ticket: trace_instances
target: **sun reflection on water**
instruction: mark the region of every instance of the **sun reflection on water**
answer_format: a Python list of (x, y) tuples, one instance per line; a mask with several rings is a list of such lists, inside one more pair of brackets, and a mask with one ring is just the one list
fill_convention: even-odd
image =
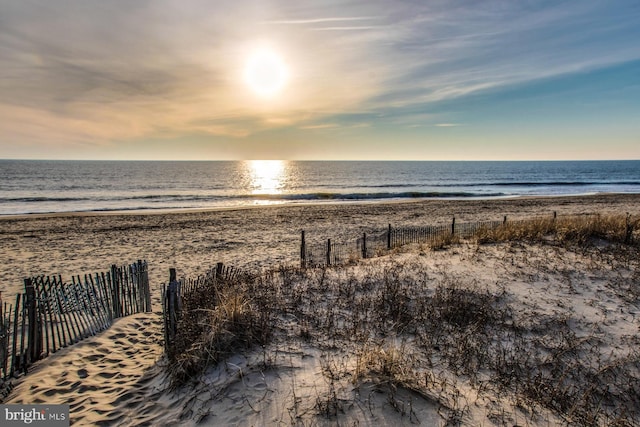
[(247, 162), (248, 169), (250, 180), (250, 184), (251, 194), (257, 195), (276, 194), (283, 194), (285, 167), (285, 162), (280, 160), (254, 160)]

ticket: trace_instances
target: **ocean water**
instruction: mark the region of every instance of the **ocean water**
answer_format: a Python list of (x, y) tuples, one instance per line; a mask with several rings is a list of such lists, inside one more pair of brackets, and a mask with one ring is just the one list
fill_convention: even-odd
[(405, 162), (386, 161), (376, 162), (342, 161), (216, 161), (186, 162), (52, 161), (0, 160), (0, 215), (60, 212), (154, 210), (230, 207), (266, 204), (371, 201), (395, 199), (452, 198), (486, 198), (540, 195), (575, 195), (599, 193), (640, 193), (640, 161), (553, 161), (483, 162), (429, 161)]

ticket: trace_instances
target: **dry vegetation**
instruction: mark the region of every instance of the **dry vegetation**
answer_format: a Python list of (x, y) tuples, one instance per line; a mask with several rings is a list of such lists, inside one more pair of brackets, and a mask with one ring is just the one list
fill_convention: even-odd
[[(635, 318), (635, 332), (609, 337), (607, 310), (601, 319), (581, 318), (573, 307), (561, 307), (563, 299), (553, 300), (554, 309), (521, 298), (513, 288), (513, 281), (533, 285), (539, 281), (561, 285), (568, 295), (586, 294), (586, 276), (600, 284), (622, 313), (640, 313), (640, 266), (637, 221), (627, 216), (584, 216), (513, 223), (494, 230), (481, 230), (470, 240), (460, 243), (449, 238), (411, 248), (411, 257), (401, 248), (390, 257), (366, 261), (355, 266), (305, 269), (283, 267), (249, 280), (216, 285), (208, 300), (201, 295), (185, 297), (180, 338), (170, 356), (174, 386), (180, 386), (235, 352), (251, 349), (262, 353), (261, 370), (276, 369), (286, 363), (276, 352), (286, 342), (298, 341), (318, 350), (324, 385), (318, 388), (312, 407), (303, 407), (295, 395), (289, 408), (290, 424), (314, 425), (318, 419), (339, 420), (353, 411), (355, 401), (361, 409), (381, 404), (378, 396), (407, 422), (420, 423), (419, 404), (435, 408), (443, 425), (483, 424), (490, 425), (542, 424), (640, 426), (640, 336)], [(465, 262), (483, 265), (488, 253), (482, 248), (499, 248), (496, 263), (511, 270), (490, 283), (478, 277), (457, 275), (446, 268), (427, 270), (421, 262), (433, 250), (467, 254)], [(555, 259), (534, 257), (530, 251), (541, 246)], [(593, 308), (602, 307), (594, 290)], [(573, 268), (576, 258), (585, 266)]]
[(535, 241), (546, 241), (550, 239), (557, 243), (568, 244), (591, 245), (598, 240), (604, 240), (610, 243), (616, 243), (633, 244), (640, 220), (629, 215), (607, 215), (591, 214), (589, 215), (560, 217), (556, 218), (541, 218), (522, 221), (508, 222), (502, 226), (491, 230), (479, 230), (475, 237), (478, 243), (501, 242), (520, 240)]

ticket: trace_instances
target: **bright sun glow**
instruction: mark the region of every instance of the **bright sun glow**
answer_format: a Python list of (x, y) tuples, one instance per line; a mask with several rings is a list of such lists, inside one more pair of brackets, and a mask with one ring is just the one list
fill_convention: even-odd
[(283, 180), (284, 176), (284, 162), (279, 160), (256, 160), (247, 162), (251, 180), (251, 188), (252, 194), (278, 194), (282, 193)]
[(251, 54), (248, 59), (244, 71), (244, 78), (245, 82), (252, 91), (257, 94), (264, 97), (270, 97), (275, 95), (280, 92), (287, 82), (289, 73), (286, 64), (278, 54), (271, 50), (265, 48), (256, 51)]

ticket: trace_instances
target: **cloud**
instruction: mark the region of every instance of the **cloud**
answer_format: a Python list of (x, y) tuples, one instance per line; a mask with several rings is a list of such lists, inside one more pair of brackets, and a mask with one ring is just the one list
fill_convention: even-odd
[(321, 27), (311, 29), (314, 31), (359, 31), (374, 30), (378, 30), (385, 27), (377, 26), (335, 26), (333, 27)]
[(341, 125), (334, 123), (319, 123), (321, 124), (307, 125), (301, 126), (298, 128), (305, 130), (329, 129), (333, 129), (338, 127)]
[(338, 22), (360, 21), (378, 19), (377, 17), (371, 16), (357, 16), (355, 17), (332, 17), (318, 18), (308, 19), (286, 20), (267, 21), (266, 24), (293, 25), (305, 25), (312, 24)]
[[(336, 46), (341, 40), (327, 40), (323, 43), (286, 25), (287, 29), (260, 34), (255, 25), (266, 17), (255, 2), (243, 1), (225, 6), (225, 15), (216, 13), (215, 4), (205, 1), (183, 3), (170, 0), (147, 1), (79, 2), (63, 0), (55, 3), (46, 1), (0, 2), (0, 100), (3, 110), (22, 120), (25, 128), (33, 131), (32, 139), (38, 139), (38, 130), (29, 124), (30, 120), (52, 127), (59, 126), (61, 136), (77, 132), (77, 139), (115, 140), (146, 133), (150, 136), (180, 132), (243, 137), (272, 127), (287, 126), (332, 112), (346, 111), (372, 95), (376, 82), (367, 78), (365, 69), (344, 73), (355, 59), (364, 61), (364, 57), (346, 57)], [(264, 39), (283, 49), (292, 68), (293, 81), (278, 101), (267, 104), (253, 98), (241, 80), (242, 68), (251, 44)], [(366, 20), (370, 17), (319, 18), (306, 23), (351, 22)], [(25, 134), (5, 129), (11, 140), (18, 141), (25, 138)], [(69, 123), (85, 123), (83, 129)]]
[(370, 108), (388, 109), (431, 104), (441, 101), (567, 74), (593, 70), (635, 60), (640, 58), (640, 48), (628, 35), (638, 31), (631, 23), (639, 17), (637, 9), (629, 15), (622, 13), (618, 22), (600, 19), (600, 15), (621, 12), (608, 9), (606, 5), (586, 2), (579, 5), (565, 2), (551, 7), (528, 7), (515, 3), (502, 4), (490, 2), (479, 5), (470, 3), (455, 9), (430, 10), (428, 6), (413, 9), (399, 8), (388, 24), (390, 29), (374, 48), (376, 56), (388, 59), (377, 72), (386, 77), (378, 93), (369, 103)]
[[(345, 127), (388, 120), (393, 123), (402, 119), (406, 125), (421, 123), (419, 115), (436, 109), (440, 102), (556, 76), (582, 72), (640, 59), (639, 28), (640, 10), (636, 3), (621, 1), (615, 8), (601, 1), (540, 3), (536, 2), (393, 2), (329, 1), (306, 2), (241, 0), (224, 3), (224, 14), (219, 3), (205, 0), (113, 0), (108, 2), (93, 0), (0, 0), (0, 107), (4, 122), (0, 127), (0, 141), (44, 143), (50, 139), (92, 143), (165, 135), (218, 135), (239, 139), (278, 127), (308, 128), (335, 123)], [(287, 62), (291, 72), (290, 84), (278, 99), (268, 103), (253, 98), (240, 79), (247, 53), (255, 43), (271, 43)], [(438, 115), (438, 124), (447, 124), (452, 119)]]

